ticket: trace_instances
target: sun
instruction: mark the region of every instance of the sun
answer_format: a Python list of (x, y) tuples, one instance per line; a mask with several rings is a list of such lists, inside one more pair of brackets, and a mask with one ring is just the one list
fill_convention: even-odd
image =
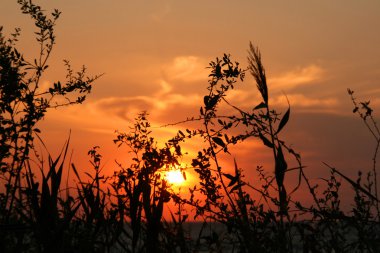
[(180, 169), (179, 171), (177, 168), (177, 170), (173, 170), (167, 171), (165, 176), (167, 180), (170, 184), (176, 185), (180, 185), (184, 183), (185, 179), (183, 174)]

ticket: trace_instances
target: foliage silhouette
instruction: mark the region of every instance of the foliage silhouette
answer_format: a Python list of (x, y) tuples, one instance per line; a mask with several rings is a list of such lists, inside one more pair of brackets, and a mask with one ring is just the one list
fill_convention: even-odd
[[(43, 159), (36, 152), (34, 148), (34, 138), (40, 131), (37, 127), (37, 123), (42, 119), (50, 108), (82, 103), (91, 89), (91, 85), (99, 76), (87, 77), (85, 68), (75, 74), (68, 61), (64, 61), (68, 70), (65, 85), (58, 81), (45, 90), (40, 84), (42, 76), (48, 68), (48, 61), (55, 43), (55, 36), (54, 29), (56, 22), (60, 15), (59, 10), (54, 10), (50, 16), (46, 15), (39, 6), (30, 1), (18, 0), (22, 13), (29, 15), (35, 23), (36, 31), (36, 40), (39, 46), (39, 54), (37, 58), (29, 61), (15, 48), (21, 30), (17, 28), (10, 38), (6, 38), (0, 26), (0, 108), (1, 116), (0, 133), (1, 137), (0, 168), (0, 176), (2, 182), (0, 200), (0, 219), (2, 226), (7, 227), (15, 225), (30, 227), (36, 232), (33, 236), (37, 236), (47, 252), (51, 246), (58, 247), (54, 240), (48, 241), (47, 233), (56, 225), (58, 217), (58, 193), (60, 188), (63, 162), (58, 168), (59, 158), (54, 161), (49, 155), (49, 171), (46, 176), (43, 171)], [(17, 252), (29, 235), (23, 235), (16, 231), (17, 241), (13, 246), (6, 246), (8, 238), (12, 239), (13, 234), (9, 235), (7, 229), (2, 229), (0, 233), (1, 240), (0, 247), (5, 251), (11, 247)], [(39, 183), (34, 181), (35, 172), (31, 168), (33, 152), (36, 159), (39, 160), (42, 177), (42, 190), (39, 192)], [(27, 185), (22, 184), (22, 178), (26, 178)], [(47, 186), (50, 181), (51, 187)]]

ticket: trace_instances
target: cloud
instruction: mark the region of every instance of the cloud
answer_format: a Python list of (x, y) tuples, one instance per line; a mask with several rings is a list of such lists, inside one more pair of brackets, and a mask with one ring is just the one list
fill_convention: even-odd
[[(116, 97), (101, 99), (95, 102), (88, 104), (88, 106), (94, 108), (92, 109), (110, 117), (114, 116), (127, 121), (133, 120), (137, 115), (143, 111), (147, 111), (151, 115), (151, 119), (158, 121), (173, 119), (178, 117), (182, 117), (184, 121), (188, 115), (183, 115), (186, 108), (196, 106), (197, 101), (201, 101), (201, 97), (195, 94), (187, 95), (187, 96), (180, 94), (165, 94), (165, 95), (149, 97), (148, 96), (130, 97)], [(168, 122), (162, 122), (163, 124)]]
[(192, 82), (202, 80), (207, 80), (208, 70), (204, 67), (207, 66), (206, 61), (198, 57), (194, 56), (180, 56), (175, 58), (174, 58), (172, 62), (164, 67), (163, 73), (166, 80), (174, 80), (178, 81), (179, 80), (187, 82)]
[(287, 106), (288, 104), (286, 97), (287, 97), (291, 105), (291, 106), (304, 107), (320, 107), (318, 108), (324, 107), (324, 108), (338, 105), (338, 100), (334, 98), (316, 98), (308, 97), (302, 94), (292, 94), (285, 96), (286, 95), (278, 96), (277, 96), (270, 100), (270, 103), (275, 105), (278, 106)]
[[(314, 64), (312, 64), (307, 66), (294, 69), (270, 79), (268, 79), (268, 83), (270, 91), (270, 104), (274, 106), (287, 107), (289, 101), (292, 107), (316, 110), (322, 110), (326, 112), (330, 112), (340, 104), (338, 98), (332, 97), (329, 94), (324, 97), (319, 96), (317, 97), (313, 94), (300, 93), (296, 88), (302, 86), (308, 85), (312, 86), (313, 82), (320, 81), (324, 76), (325, 71), (320, 67)], [(262, 99), (254, 84), (252, 82), (249, 86), (245, 85), (240, 88), (229, 91), (227, 99), (234, 104), (240, 106), (241, 108), (254, 106), (259, 103)], [(286, 90), (286, 97), (281, 91)]]
[(201, 73), (205, 71), (203, 60), (195, 56), (181, 56), (173, 59), (170, 63), (163, 67), (161, 76), (156, 77), (154, 82), (159, 89), (152, 93), (147, 93), (137, 96), (110, 96), (99, 98), (95, 100), (89, 99), (81, 106), (80, 111), (76, 106), (64, 108), (64, 113), (51, 112), (51, 117), (58, 122), (70, 122), (79, 128), (91, 132), (104, 133), (108, 132), (112, 134), (115, 129), (123, 128), (131, 124), (139, 113), (146, 110), (150, 115), (149, 117), (152, 124), (157, 126), (184, 120), (189, 116), (195, 116), (202, 101), (202, 95), (198, 93), (200, 89), (188, 90), (193, 88), (195, 82), (207, 78), (207, 74)]
[[(95, 100), (88, 100), (82, 107), (80, 112), (70, 108), (65, 115), (59, 115), (58, 118), (65, 118), (69, 121), (74, 122), (83, 129), (93, 132), (103, 133), (130, 125), (137, 115), (143, 111), (147, 111), (152, 125), (157, 126), (163, 125), (184, 120), (189, 117), (196, 117), (203, 102), (204, 91), (199, 90), (198, 84), (202, 84), (207, 83), (207, 79), (208, 71), (205, 67), (207, 62), (199, 57), (190, 55), (176, 57), (169, 63), (162, 68), (162, 75), (157, 77), (154, 82), (159, 89), (150, 94), (146, 93), (138, 96), (111, 96), (102, 98)], [(276, 85), (284, 87), (295, 87), (316, 80), (320, 77), (323, 70), (315, 65), (310, 65), (303, 68), (299, 68), (272, 79), (270, 80)], [(260, 96), (256, 89), (254, 84), (246, 86), (229, 91), (227, 98), (231, 103), (243, 109), (252, 108), (261, 101)], [(292, 106), (310, 109), (319, 109), (326, 110), (337, 105), (338, 101), (332, 98), (315, 98), (293, 92), (288, 92), (287, 96)], [(283, 94), (273, 93), (271, 97), (270, 103), (275, 106), (287, 106), (287, 102), (286, 98)]]
[(273, 90), (284, 89), (286, 90), (293, 89), (299, 86), (309, 84), (313, 82), (321, 79), (325, 71), (320, 67), (313, 64), (311, 65), (293, 70), (276, 77), (268, 79), (268, 83)]
[(172, 87), (168, 82), (164, 80), (160, 80), (159, 83), (162, 89), (160, 90), (159, 91), (156, 95), (156, 96), (160, 96), (170, 93), (172, 91)]
[[(291, 105), (299, 108), (316, 109), (323, 109), (336, 107), (339, 103), (338, 99), (329, 96), (323, 97), (316, 97), (311, 94), (304, 94), (299, 92), (294, 88), (304, 85), (312, 85), (312, 83), (321, 79), (325, 70), (315, 65), (308, 65), (308, 66), (289, 71), (286, 73), (270, 79), (267, 81), (270, 89), (270, 105), (287, 107), (289, 101)], [(254, 84), (249, 87), (245, 86), (240, 89), (229, 90), (227, 99), (233, 103), (241, 107), (252, 107), (259, 103), (262, 99)], [(281, 91), (286, 89), (286, 97)]]
[(143, 111), (149, 111), (154, 108), (154, 104), (152, 100), (148, 97), (142, 96), (135, 97), (111, 97), (100, 99), (88, 105), (99, 111), (100, 111), (110, 116), (112, 115), (116, 116), (125, 120), (131, 120), (135, 118), (137, 114)]

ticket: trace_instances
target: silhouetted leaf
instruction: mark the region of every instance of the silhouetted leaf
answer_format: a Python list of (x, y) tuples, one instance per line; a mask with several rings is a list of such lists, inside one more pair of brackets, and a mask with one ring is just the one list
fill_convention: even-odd
[(205, 107), (207, 107), (209, 103), (210, 97), (208, 96), (204, 96), (204, 103)]
[(234, 177), (230, 182), (227, 187), (230, 187), (238, 182), (238, 177)]
[(282, 118), (279, 124), (276, 134), (277, 134), (281, 131), (288, 121), (289, 120), (290, 112), (290, 106)]
[(287, 164), (284, 157), (282, 150), (281, 145), (277, 148), (277, 153), (275, 161), (275, 175), (278, 186), (282, 188), (283, 184), (286, 168), (287, 170)]
[(265, 136), (260, 133), (259, 132), (259, 136), (262, 141), (263, 141), (264, 145), (265, 145), (270, 148), (273, 148), (274, 146), (272, 142), (268, 140)]
[(257, 105), (254, 109), (254, 110), (266, 108), (268, 106), (263, 102), (261, 102), (261, 103)]
[(230, 141), (230, 140), (227, 134), (225, 134), (224, 137), (226, 142), (229, 143)]
[(222, 139), (218, 137), (212, 137), (212, 139), (215, 143), (224, 148), (225, 146), (226, 148), (226, 146)]
[(237, 190), (243, 186), (243, 183), (239, 183), (241, 184), (238, 184), (231, 188), (232, 189), (228, 192), (231, 193), (234, 191)]
[(179, 157), (182, 153), (181, 150), (181, 146), (177, 145), (175, 148), (176, 153)]
[(281, 214), (286, 214), (287, 212), (288, 201), (287, 198), (287, 194), (284, 186), (282, 186), (279, 192), (280, 206), (280, 210)]
[(223, 174), (224, 176), (231, 180), (233, 180), (235, 177), (230, 174), (224, 173)]
[(213, 108), (217, 103), (219, 99), (219, 95), (216, 95), (211, 98), (208, 96), (204, 96), (209, 98), (207, 103), (206, 106), (206, 110), (209, 110)]

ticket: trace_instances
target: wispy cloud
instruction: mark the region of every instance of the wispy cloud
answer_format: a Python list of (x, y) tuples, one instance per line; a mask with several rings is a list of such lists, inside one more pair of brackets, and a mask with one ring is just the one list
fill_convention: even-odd
[[(321, 80), (324, 76), (325, 71), (320, 67), (314, 64), (312, 64), (307, 66), (294, 69), (267, 80), (270, 88), (271, 97), (270, 102), (271, 105), (283, 107), (288, 105), (287, 98), (291, 105), (300, 108), (325, 109), (337, 106), (339, 103), (338, 99), (328, 96), (322, 98), (313, 96), (313, 94), (304, 94), (298, 91), (297, 87), (308, 85), (313, 85), (313, 83)], [(232, 103), (245, 107), (253, 107), (261, 101), (260, 95), (254, 87), (249, 88), (245, 86), (240, 89), (229, 91), (228, 98)]]
[[(152, 124), (157, 126), (184, 120), (188, 117), (196, 116), (202, 103), (202, 99), (204, 90), (199, 90), (198, 88), (190, 89), (188, 88), (200, 83), (207, 85), (208, 70), (205, 68), (206, 64), (206, 60), (195, 56), (180, 56), (174, 58), (171, 62), (162, 67), (162, 76), (157, 78), (155, 82), (159, 89), (151, 94), (146, 94), (138, 96), (111, 96), (94, 100), (88, 100), (82, 107), (80, 112), (73, 108), (68, 108), (66, 114), (57, 116), (61, 118), (66, 118), (70, 121), (75, 121), (77, 126), (81, 126), (84, 130), (101, 132), (113, 131), (120, 126), (129, 125), (140, 112), (146, 111), (152, 116), (150, 117)], [(290, 71), (268, 81), (278, 86), (276, 89), (288, 87), (292, 88), (309, 83), (320, 78), (323, 71), (321, 68), (315, 65), (310, 65), (305, 67)], [(287, 96), (290, 101), (291, 105), (300, 108), (322, 109), (337, 106), (338, 100), (331, 98), (313, 98), (293, 91), (287, 92)], [(246, 107), (252, 107), (260, 102), (260, 97), (255, 88), (251, 88), (244, 86), (243, 89), (236, 89), (229, 91), (228, 100), (237, 106)], [(272, 96), (270, 103), (275, 106), (287, 106), (287, 101), (284, 95), (276, 92)]]
[(269, 79), (268, 82), (272, 90), (288, 90), (293, 89), (299, 86), (304, 85), (310, 84), (315, 81), (319, 80), (322, 78), (325, 71), (320, 66), (312, 64), (308, 66), (295, 69), (285, 73), (279, 76)]
[(116, 116), (125, 120), (132, 120), (136, 115), (142, 111), (149, 111), (154, 108), (154, 104), (152, 100), (147, 97), (143, 96), (139, 96), (135, 97), (111, 97), (100, 99), (89, 104), (88, 106), (93, 107), (96, 111), (105, 113), (110, 116)]
[(193, 85), (203, 79), (207, 82), (207, 70), (205, 70), (205, 61), (201, 58), (194, 56), (180, 56), (174, 58), (171, 62), (162, 67), (161, 76), (157, 76), (153, 81), (158, 89), (150, 93), (145, 92), (143, 95), (133, 96), (111, 96), (100, 98), (93, 100), (91, 98), (84, 103), (79, 110), (77, 106), (62, 108), (59, 113), (51, 110), (49, 118), (56, 122), (67, 121), (85, 131), (100, 133), (106, 133), (113, 134), (114, 130), (123, 128), (131, 124), (139, 113), (146, 110), (150, 115), (150, 120), (153, 125), (158, 126), (183, 120), (187, 117), (197, 115), (188, 115), (188, 113), (193, 114), (198, 111), (198, 108), (202, 102), (202, 96), (197, 88), (191, 91), (184, 89), (184, 85), (192, 88)]
[(164, 66), (163, 71), (164, 78), (168, 80), (179, 80), (187, 82), (192, 82), (202, 80), (206, 80), (209, 72), (205, 67), (208, 62), (203, 59), (196, 56), (179, 56), (174, 58), (172, 62), (168, 65)]
[(334, 98), (316, 98), (308, 97), (302, 94), (292, 94), (285, 96), (286, 95), (278, 96), (274, 97), (270, 102), (272, 104), (278, 106), (288, 106), (287, 97), (290, 102), (292, 106), (301, 107), (316, 107), (321, 108), (330, 107), (338, 105), (338, 100)]

